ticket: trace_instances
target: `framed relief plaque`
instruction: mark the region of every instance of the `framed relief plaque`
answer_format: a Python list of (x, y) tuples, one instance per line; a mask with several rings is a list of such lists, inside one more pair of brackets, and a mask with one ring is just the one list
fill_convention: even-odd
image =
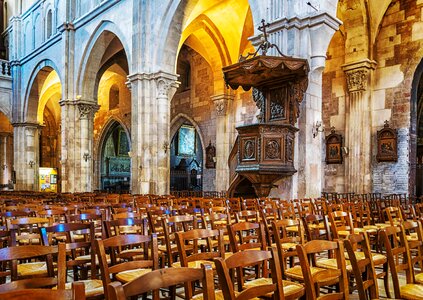
[(397, 147), (397, 130), (390, 128), (388, 121), (385, 121), (384, 128), (377, 132), (377, 154), (376, 158), (378, 162), (395, 162), (398, 160)]
[(342, 153), (342, 142), (343, 138), (340, 134), (336, 134), (335, 129), (333, 126), (331, 129), (331, 134), (329, 134), (326, 138), (326, 163), (329, 164), (342, 164), (343, 160)]

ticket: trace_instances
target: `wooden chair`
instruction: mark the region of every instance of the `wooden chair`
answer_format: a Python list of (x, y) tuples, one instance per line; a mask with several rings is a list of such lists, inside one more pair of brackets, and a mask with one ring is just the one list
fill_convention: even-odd
[[(164, 245), (159, 245), (159, 251), (166, 254), (167, 262), (170, 268), (175, 261), (178, 254), (178, 247), (176, 241), (176, 232), (187, 231), (192, 229), (197, 228), (197, 220), (194, 216), (184, 215), (180, 215), (176, 216), (172, 216), (167, 218), (162, 218), (162, 226), (164, 234)], [(185, 246), (188, 248), (191, 246), (187, 245)]]
[[(40, 228), (43, 245), (53, 245), (59, 242), (65, 242), (68, 253), (66, 264), (66, 271), (68, 268), (73, 270), (73, 282), (83, 282), (85, 286), (85, 293), (86, 297), (91, 299), (98, 298), (102, 298), (104, 294), (102, 281), (97, 278), (97, 264), (94, 240), (94, 224), (92, 223), (87, 224), (77, 223), (65, 223), (47, 227)], [(67, 283), (66, 288), (70, 288), (71, 283)], [(90, 273), (90, 278), (88, 278), (88, 273)], [(64, 237), (64, 240), (59, 237)]]
[[(198, 268), (201, 264), (208, 263), (218, 257), (224, 257), (225, 249), (224, 251), (223, 236), (222, 232), (218, 230), (198, 229), (193, 229), (186, 232), (176, 232), (176, 238), (180, 260), (180, 262), (173, 263), (171, 267), (183, 267)], [(217, 240), (217, 250), (214, 246), (213, 240)], [(202, 240), (206, 240), (206, 244), (199, 242)]]
[[(110, 299), (115, 300), (125, 300), (129, 297), (135, 296), (149, 292), (153, 292), (153, 300), (159, 300), (159, 289), (170, 287), (173, 287), (180, 284), (185, 284), (186, 287), (191, 287), (191, 282), (202, 281), (203, 299), (206, 300), (214, 300), (215, 296), (213, 275), (213, 271), (210, 265), (203, 265), (202, 268), (166, 268), (152, 271), (137, 278), (123, 285), (118, 282), (109, 283)], [(174, 293), (171, 299), (175, 299)]]
[[(343, 243), (340, 241), (335, 242), (331, 241), (313, 240), (303, 245), (297, 245), (296, 247), (301, 266), (302, 273), (306, 289), (307, 299), (313, 300), (334, 299), (348, 299), (348, 277), (346, 269)], [(323, 252), (333, 252), (336, 259), (337, 269), (325, 269), (317, 267), (317, 254), (323, 255)], [(325, 286), (333, 285), (335, 284), (339, 285), (339, 286), (336, 292), (320, 296), (320, 287)]]
[(307, 241), (323, 239), (324, 240), (330, 240), (330, 232), (328, 223), (327, 218), (321, 215), (311, 214), (303, 218), (302, 219), (304, 229), (307, 239)]
[(242, 222), (246, 222), (259, 223), (259, 215), (258, 210), (243, 210), (236, 213), (235, 214), (235, 219), (237, 223)]
[(257, 249), (266, 250), (266, 244), (264, 227), (262, 223), (240, 222), (242, 223), (236, 223), (228, 226), (228, 232), (231, 245), (232, 252), (236, 252), (245, 250), (250, 249)]
[(0, 299), (5, 300), (25, 300), (29, 299), (34, 300), (85, 300), (85, 293), (84, 284), (80, 282), (72, 283), (71, 289), (61, 289), (57, 290), (45, 289), (30, 289), (14, 290), (0, 293)]
[(411, 263), (413, 267), (415, 272), (416, 272), (415, 266), (418, 264), (420, 271), (419, 273), (415, 274), (415, 279), (416, 283), (423, 284), (423, 230), (422, 226), (421, 221), (404, 221), (403, 224), (406, 236), (406, 238), (410, 252)]
[(328, 213), (331, 231), (331, 235), (333, 239), (338, 239), (347, 237), (350, 234), (354, 233), (354, 228), (352, 218), (350, 213), (349, 212), (339, 211), (333, 211)]
[(104, 227), (103, 226), (103, 222), (106, 218), (104, 212), (102, 212), (98, 210), (94, 210), (86, 213), (84, 213), (73, 215), (67, 215), (66, 218), (66, 222), (69, 223), (93, 223), (95, 228), (95, 237), (98, 238), (102, 238), (106, 236)]
[[(11, 278), (10, 282), (0, 285), (0, 292), (24, 289), (30, 289), (52, 287), (58, 285), (59, 289), (64, 289), (65, 285), (66, 268), (65, 263), (66, 251), (64, 243), (57, 246), (27, 245), (21, 246), (14, 246), (0, 249), (0, 263), (8, 262), (10, 266)], [(24, 273), (18, 263), (19, 260), (30, 259), (34, 259), (38, 258), (39, 269), (32, 268), (30, 272), (25, 272), (24, 276), (20, 276)], [(57, 264), (58, 272), (57, 277), (54, 271), (53, 260), (53, 255), (57, 256)]]
[[(360, 300), (370, 300), (379, 298), (379, 293), (376, 273), (374, 265), (368, 236), (366, 232), (349, 235), (347, 239), (344, 240), (345, 249), (347, 250), (348, 255), (353, 271)], [(358, 244), (360, 247), (361, 251), (357, 252)], [(358, 253), (362, 253), (359, 256)]]
[[(387, 256), (394, 289), (394, 294), (395, 298), (400, 299), (419, 300), (423, 299), (423, 286), (414, 282), (414, 272), (410, 256), (408, 245), (405, 234), (404, 227), (401, 225), (387, 227), (380, 231), (381, 240), (386, 251)], [(405, 271), (406, 277), (406, 284), (400, 286), (398, 275), (398, 271)], [(398, 257), (402, 257), (401, 264)]]
[[(154, 234), (150, 236), (129, 234), (127, 235), (118, 235), (102, 240), (96, 240), (96, 249), (99, 261), (103, 285), (105, 293), (106, 299), (108, 299), (108, 285), (112, 280), (118, 280), (124, 283), (128, 282), (140, 276), (158, 268), (158, 251), (157, 236)], [(122, 250), (130, 246), (131, 247), (135, 246), (141, 248), (143, 254), (139, 259), (126, 261), (120, 258), (120, 254)], [(110, 266), (107, 260), (106, 252), (110, 253)], [(140, 249), (136, 249), (136, 251), (140, 251)], [(111, 280), (111, 274), (113, 277)]]
[(388, 207), (384, 209), (384, 213), (386, 214), (387, 218), (387, 220), (391, 226), (394, 226), (404, 221), (404, 218), (403, 218), (401, 209), (398, 207)]
[[(296, 244), (304, 244), (304, 236), (300, 220), (283, 219), (272, 223), (273, 231), (274, 232), (275, 244), (272, 244), (272, 247), (276, 247), (280, 262), (282, 266), (282, 275), (284, 279), (286, 279), (285, 270), (288, 270), (287, 264), (287, 260), (291, 261), (290, 262), (290, 267), (293, 267), (294, 262), (294, 258), (297, 257)], [(289, 235), (286, 228), (292, 226), (298, 226), (298, 234), (294, 235), (292, 233)]]
[(122, 219), (132, 218), (133, 219), (140, 219), (144, 216), (142, 214), (130, 211), (123, 211), (125, 212), (121, 212), (113, 214), (112, 213), (112, 218), (113, 220)]
[(270, 207), (266, 208), (260, 209), (260, 217), (264, 227), (266, 235), (266, 240), (268, 245), (272, 245), (273, 244), (275, 240), (273, 236), (273, 232), (272, 223), (278, 220), (280, 220), (279, 211), (277, 208), (268, 208)]
[(125, 234), (137, 234), (148, 235), (148, 220), (145, 218), (141, 219), (131, 218), (119, 218), (115, 220), (104, 221), (103, 226), (105, 229), (106, 234), (106, 238), (108, 238), (116, 235)]
[[(271, 251), (255, 250), (244, 251), (235, 253), (226, 259), (219, 258), (215, 259), (216, 268), (222, 290), (216, 291), (217, 298), (222, 298), (222, 293), (225, 300), (234, 300), (249, 299), (262, 297), (276, 299), (296, 299), (300, 297), (304, 294), (304, 289), (302, 285), (282, 280), (280, 265), (275, 249)], [(272, 278), (268, 278), (266, 269), (263, 269), (262, 273), (257, 273), (255, 280), (247, 281), (245, 277), (246, 272), (245, 268), (260, 265), (267, 265), (267, 262), (270, 262)], [(239, 288), (235, 291), (235, 284), (233, 275), (231, 275), (234, 270), (236, 271), (237, 287)]]

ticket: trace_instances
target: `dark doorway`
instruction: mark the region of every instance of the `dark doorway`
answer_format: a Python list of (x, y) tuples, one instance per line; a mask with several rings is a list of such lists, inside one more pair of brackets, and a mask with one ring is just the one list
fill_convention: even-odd
[(101, 150), (101, 189), (110, 192), (127, 192), (130, 188), (130, 181), (131, 173), (130, 175), (131, 163), (128, 152), (130, 152), (130, 141), (128, 136), (124, 129), (118, 122), (114, 122), (110, 127), (106, 134)]
[(194, 126), (187, 121), (181, 125), (173, 137), (170, 149), (171, 153), (170, 160), (170, 187), (171, 191), (202, 191), (203, 182), (202, 184), (203, 175), (202, 177), (203, 163), (203, 148), (198, 134)]

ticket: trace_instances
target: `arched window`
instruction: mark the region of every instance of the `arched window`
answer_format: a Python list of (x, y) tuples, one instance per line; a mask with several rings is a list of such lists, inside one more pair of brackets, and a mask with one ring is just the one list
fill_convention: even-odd
[(48, 40), (52, 34), (52, 13), (51, 9), (50, 9), (47, 14), (46, 21), (46, 37)]
[(119, 105), (119, 87), (115, 84), (111, 86), (109, 93), (109, 110), (117, 108)]

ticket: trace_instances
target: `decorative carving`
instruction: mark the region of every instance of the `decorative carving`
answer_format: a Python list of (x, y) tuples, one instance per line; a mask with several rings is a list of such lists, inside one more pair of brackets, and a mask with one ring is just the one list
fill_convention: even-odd
[(94, 104), (80, 103), (79, 102), (78, 107), (80, 115), (80, 119), (92, 117), (94, 113), (98, 110), (99, 106)]
[(257, 106), (259, 110), (259, 115), (258, 113), (257, 118), (259, 122), (260, 123), (264, 122), (265, 100), (266, 100), (264, 94), (259, 89), (255, 88), (253, 88), (252, 93), (253, 99)]
[(292, 134), (291, 133), (286, 137), (285, 142), (286, 142), (285, 149), (285, 159), (287, 162), (291, 162), (293, 161), (293, 157), (294, 145), (293, 140), (294, 138)]
[(271, 139), (266, 141), (265, 150), (265, 159), (279, 159), (281, 158), (280, 151), (280, 144), (277, 140), (273, 139)]
[(290, 120), (289, 120), (292, 125), (294, 125), (299, 116), (300, 112), (300, 104), (304, 98), (304, 94), (307, 88), (308, 84), (308, 80), (307, 78), (303, 78), (303, 79), (297, 82), (291, 84), (290, 89), (290, 95), (291, 93), (290, 102), (290, 110), (291, 108)]
[(398, 160), (397, 147), (397, 131), (389, 127), (389, 123), (386, 119), (384, 126), (384, 128), (377, 132), (377, 139), (378, 149), (376, 158), (378, 162), (395, 162)]
[(211, 143), (211, 141), (210, 140), (208, 147), (206, 147), (206, 165), (205, 163), (206, 168), (213, 169), (217, 168), (216, 167), (216, 161), (215, 163), (216, 157), (216, 149)]
[(343, 139), (341, 135), (340, 134), (336, 134), (335, 129), (333, 126), (331, 129), (331, 134), (329, 134), (326, 138), (326, 163), (329, 164), (342, 164), (343, 160), (342, 153), (342, 145)]
[(243, 153), (244, 151), (243, 159), (246, 160), (250, 160), (255, 158), (255, 140), (253, 139), (247, 139), (249, 140), (245, 140), (244, 145)]
[(363, 68), (359, 69), (355, 69), (344, 72), (346, 73), (346, 75), (348, 91), (351, 92), (358, 91), (362, 91), (367, 89), (368, 73), (368, 69)]
[(169, 91), (172, 86), (172, 81), (170, 80), (165, 80), (162, 78), (158, 81), (157, 86), (158, 84), (158, 97), (166, 97), (167, 99)]
[(219, 116), (224, 116), (226, 113), (226, 101), (223, 97), (222, 99), (215, 100), (214, 102), (216, 110), (216, 115)]

